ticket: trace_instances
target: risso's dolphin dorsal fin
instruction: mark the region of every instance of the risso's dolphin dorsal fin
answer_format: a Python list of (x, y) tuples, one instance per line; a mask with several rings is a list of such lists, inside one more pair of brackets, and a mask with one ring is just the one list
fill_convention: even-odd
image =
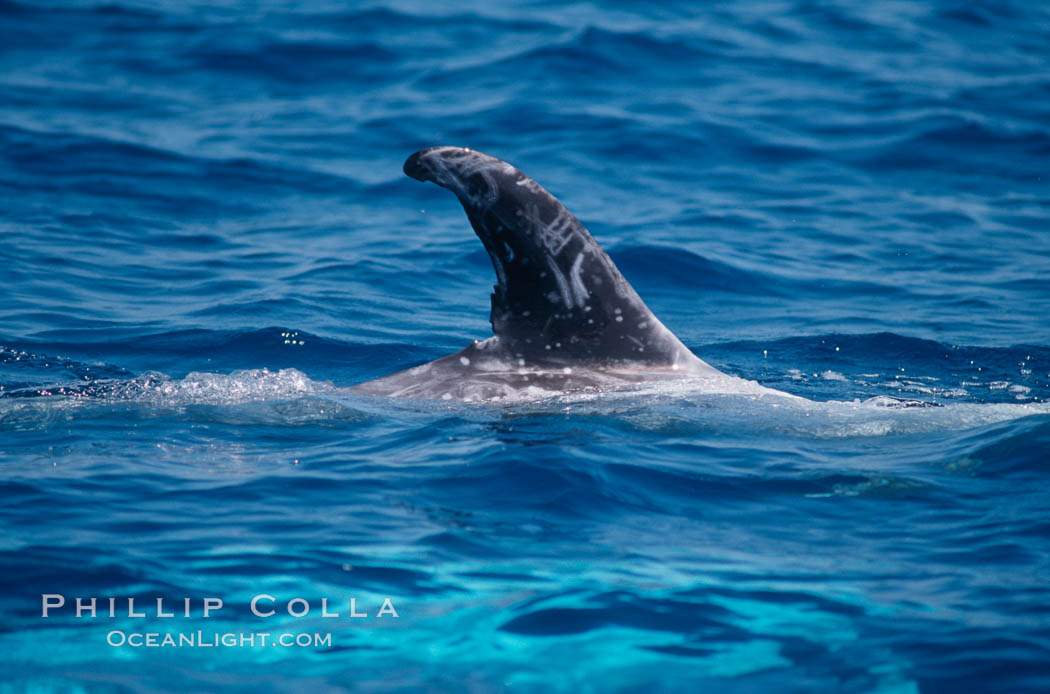
[(404, 164), (405, 173), (416, 180), (433, 182), (454, 192), (491, 258), (498, 279), (492, 295), (491, 324), (505, 351), (535, 363), (638, 363), (671, 366), (699, 361), (651, 312), (586, 229), (555, 197), (515, 167), (491, 156), (465, 148), (441, 146), (425, 149), (410, 156)]

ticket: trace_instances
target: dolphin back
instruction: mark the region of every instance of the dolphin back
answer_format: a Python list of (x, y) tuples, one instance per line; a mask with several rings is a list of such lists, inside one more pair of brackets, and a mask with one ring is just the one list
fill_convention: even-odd
[(700, 361), (656, 318), (583, 225), (555, 197), (512, 165), (478, 151), (456, 147), (432, 147), (411, 155), (404, 164), (405, 173), (416, 180), (433, 182), (453, 192), (461, 203), (472, 226), (488, 252), (497, 276), (492, 295), (491, 321), (494, 333), (509, 353), (535, 363), (562, 364), (587, 363), (597, 364), (636, 363), (657, 366), (671, 366)]

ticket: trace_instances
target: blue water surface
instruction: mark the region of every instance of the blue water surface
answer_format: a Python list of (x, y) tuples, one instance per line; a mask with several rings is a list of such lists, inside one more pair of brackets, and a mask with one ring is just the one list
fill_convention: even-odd
[[(503, 692), (1042, 692), (1050, 686), (1050, 8), (1038, 1), (587, 3), (0, 0), (0, 582), (0, 691)], [(483, 406), (363, 397), (343, 388), (448, 354), (487, 334), (492, 267), (451, 194), (404, 178), (400, 165), (412, 151), (434, 144), (468, 145), (512, 162), (553, 192), (585, 223), (657, 315), (696, 353), (718, 368), (809, 399), (789, 406), (666, 388)], [(329, 641), (304, 646), (111, 646), (115, 634), (197, 634), (330, 634)], [(254, 595), (272, 595), (275, 616), (258, 618), (247, 607)], [(74, 598), (99, 598), (96, 617), (74, 614)], [(43, 594), (64, 595), (67, 605), (42, 618)], [(205, 619), (206, 597), (222, 598), (225, 607)], [(286, 608), (300, 597), (311, 612), (294, 618)], [(148, 615), (129, 618), (129, 597)], [(886, 407), (903, 400), (940, 406)]]

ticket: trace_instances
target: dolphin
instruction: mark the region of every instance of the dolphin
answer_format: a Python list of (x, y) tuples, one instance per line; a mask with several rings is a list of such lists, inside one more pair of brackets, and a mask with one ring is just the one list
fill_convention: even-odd
[(600, 392), (659, 381), (681, 381), (703, 392), (791, 396), (721, 372), (697, 357), (653, 314), (580, 221), (540, 185), (513, 166), (487, 154), (463, 147), (439, 146), (418, 151), (406, 160), (403, 171), (413, 179), (432, 182), (455, 193), (490, 258), (497, 277), (491, 296), (491, 321), (493, 335), (449, 356), (350, 388), (354, 391), (374, 395), (479, 402), (535, 399), (582, 391)]

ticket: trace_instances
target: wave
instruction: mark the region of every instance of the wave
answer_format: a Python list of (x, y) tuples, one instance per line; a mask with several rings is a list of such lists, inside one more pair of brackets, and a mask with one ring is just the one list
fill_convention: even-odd
[(1050, 347), (1018, 344), (1010, 347), (985, 347), (948, 344), (884, 332), (869, 334), (834, 334), (787, 338), (765, 342), (743, 341), (710, 345), (696, 350), (717, 366), (763, 382), (772, 387), (817, 399), (864, 399), (877, 396), (916, 397), (934, 402), (1038, 402), (1050, 400)]
[[(950, 401), (997, 402), (1050, 400), (1050, 347), (1023, 344), (1006, 347), (956, 345), (884, 332), (867, 334), (829, 334), (764, 341), (740, 341), (694, 346), (694, 351), (726, 372), (761, 381), (770, 386), (824, 400), (842, 399), (858, 386), (866, 396), (909, 394)], [(345, 386), (442, 356), (444, 347), (386, 342), (349, 342), (290, 328), (273, 327), (249, 330), (212, 330), (194, 329), (132, 335), (115, 340), (110, 334), (101, 342), (5, 341), (0, 349), (0, 385), (8, 394), (20, 388), (85, 382), (100, 378), (131, 377), (133, 370), (149, 371), (192, 362), (233, 370), (260, 368), (292, 368), (320, 374)], [(698, 256), (687, 256), (680, 266), (662, 262), (658, 249), (652, 249), (655, 266), (694, 277), (711, 266)], [(746, 275), (733, 281), (750, 281)]]
[(1043, 171), (1035, 162), (1050, 155), (1050, 130), (1029, 125), (1011, 126), (996, 125), (986, 121), (977, 121), (958, 115), (944, 116), (931, 114), (902, 130), (897, 141), (883, 146), (866, 148), (850, 159), (855, 163), (869, 169), (888, 170), (941, 170), (946, 168), (979, 167), (987, 175), (992, 174), (1014, 180), (1037, 182)]
[[(233, 213), (244, 212), (253, 196), (353, 191), (361, 187), (353, 179), (260, 159), (238, 158), (208, 158), (102, 136), (65, 131), (51, 131), (0, 124), (0, 140), (20, 176), (0, 178), (0, 184), (13, 188), (40, 191), (71, 189), (104, 197), (151, 200), (181, 204), (181, 209), (207, 208), (213, 215), (217, 207)], [(148, 180), (138, 176), (143, 169), (151, 172)], [(219, 190), (215, 190), (215, 182), (220, 182)]]
[(891, 297), (906, 294), (905, 290), (894, 284), (863, 279), (802, 278), (772, 271), (745, 269), (729, 263), (710, 259), (684, 249), (647, 244), (642, 246), (616, 246), (609, 250), (618, 267), (633, 281), (639, 279), (639, 287), (650, 283), (655, 291), (666, 291), (673, 287), (676, 294), (686, 290), (701, 292), (719, 291), (731, 293), (738, 296), (759, 296), (773, 299), (811, 295), (817, 297), (831, 296), (842, 297), (851, 295)]
[[(192, 372), (178, 378), (154, 371), (132, 376), (127, 370), (103, 363), (90, 364), (5, 348), (2, 353), (6, 385), (0, 391), (0, 427), (10, 430), (48, 429), (76, 418), (106, 416), (106, 412), (131, 410), (135, 419), (167, 416), (168, 411), (192, 409), (194, 418), (234, 425), (270, 424), (279, 426), (356, 420), (384, 412), (414, 413), (427, 419), (439, 412), (470, 418), (494, 416), (539, 418), (571, 416), (575, 419), (610, 418), (613, 429), (631, 437), (693, 436), (711, 428), (747, 437), (757, 432), (804, 439), (849, 439), (954, 432), (1035, 416), (1038, 422), (1050, 415), (1050, 404), (1043, 402), (1050, 390), (1016, 392), (1004, 381), (971, 382), (967, 397), (944, 392), (940, 378), (912, 374), (883, 384), (867, 373), (825, 371), (811, 381), (787, 378), (782, 390), (799, 395), (812, 395), (820, 386), (819, 401), (733, 391), (713, 393), (708, 379), (648, 383), (613, 391), (573, 393), (544, 393), (540, 400), (519, 399), (491, 407), (359, 396), (340, 387), (362, 380), (363, 362), (375, 369), (375, 356), (397, 353), (390, 345), (359, 346), (334, 369), (335, 381), (319, 380), (319, 368), (245, 369), (228, 373)], [(250, 353), (259, 361), (258, 343), (268, 332), (217, 335), (194, 331), (137, 339), (136, 349), (155, 357), (173, 351), (205, 349), (220, 363), (223, 351), (238, 355)], [(908, 493), (910, 482), (889, 480), (884, 473), (876, 479), (838, 480), (817, 485), (831, 494)], [(878, 334), (867, 339), (870, 349), (920, 346), (943, 358), (943, 348), (934, 343)], [(283, 340), (301, 346), (316, 339), (291, 330), (282, 332)], [(322, 352), (338, 353), (346, 347), (319, 339)], [(836, 336), (837, 347), (851, 349), (849, 336)], [(1046, 430), (1038, 427), (1020, 437), (1043, 436)], [(55, 384), (56, 373), (77, 375)], [(1003, 354), (1009, 350), (983, 350), (989, 354)], [(983, 447), (969, 457), (986, 455)], [(781, 385), (767, 377), (765, 385)], [(865, 398), (850, 397), (859, 391)]]

